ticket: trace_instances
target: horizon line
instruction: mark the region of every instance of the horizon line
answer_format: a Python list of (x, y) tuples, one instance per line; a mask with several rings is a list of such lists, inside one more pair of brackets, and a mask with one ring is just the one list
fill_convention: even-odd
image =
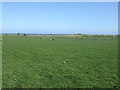
[(90, 34), (86, 33), (87, 34), (83, 33), (85, 34), (81, 33), (58, 33), (60, 34), (54, 33), (19, 33), (19, 32), (17, 33), (18, 32), (14, 33), (0, 33), (1, 34), (18, 34), (18, 33), (20, 34), (35, 35), (76, 35), (74, 34), (78, 35), (76, 34), (81, 35), (120, 35), (119, 33), (113, 34), (97, 34), (99, 33), (94, 34)]

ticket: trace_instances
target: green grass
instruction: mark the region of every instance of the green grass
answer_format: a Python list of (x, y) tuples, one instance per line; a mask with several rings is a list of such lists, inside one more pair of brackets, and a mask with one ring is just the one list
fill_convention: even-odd
[[(2, 89), (2, 41), (0, 41), (0, 85), (0, 89)], [(0, 35), (0, 40), (2, 39), (2, 35)]]
[[(117, 50), (118, 50), (116, 37), (112, 37), (112, 40), (106, 40), (105, 37), (93, 37), (91, 40), (91, 37), (88, 37), (82, 40), (83, 39), (71, 39), (74, 38), (70, 36), (65, 37), (55, 36), (42, 36), (45, 39), (40, 39), (41, 36), (8, 36), (3, 36), (2, 47), (2, 62), (3, 70), (2, 75), (3, 80), (2, 85), (3, 88), (113, 88), (117, 87), (118, 79), (118, 54)], [(56, 39), (54, 41), (48, 40), (52, 37)]]

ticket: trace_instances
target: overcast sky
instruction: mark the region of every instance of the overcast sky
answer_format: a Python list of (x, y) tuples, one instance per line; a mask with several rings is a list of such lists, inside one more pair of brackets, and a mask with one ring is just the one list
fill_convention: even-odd
[(2, 15), (3, 23), (2, 21), (3, 27), (3, 33), (44, 33), (53, 34), (51, 33), (58, 34), (71, 34), (75, 33), (90, 34), (117, 34), (118, 32), (118, 3), (116, 2), (15, 2), (4, 2), (2, 5)]

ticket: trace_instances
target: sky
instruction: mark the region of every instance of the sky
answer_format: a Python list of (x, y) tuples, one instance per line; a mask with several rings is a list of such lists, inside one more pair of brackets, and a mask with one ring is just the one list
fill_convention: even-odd
[(118, 3), (116, 2), (3, 2), (2, 5), (2, 32), (5, 33), (39, 33), (44, 34), (42, 33), (53, 34), (74, 34), (78, 33), (87, 34), (117, 34), (118, 32)]

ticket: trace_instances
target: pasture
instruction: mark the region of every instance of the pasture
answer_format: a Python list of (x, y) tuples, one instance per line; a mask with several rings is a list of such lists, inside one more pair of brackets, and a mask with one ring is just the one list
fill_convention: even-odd
[[(2, 87), (5, 88), (117, 88), (118, 78), (118, 42), (117, 37), (110, 37), (110, 40), (105, 37), (86, 37), (83, 39), (77, 39), (81, 37), (77, 36), (59, 36), (61, 35), (55, 36), (27, 36), (7, 35), (3, 35), (2, 48), (2, 70), (3, 68), (2, 75)], [(54, 38), (54, 41), (49, 39)], [(42, 37), (44, 39), (39, 39)]]

